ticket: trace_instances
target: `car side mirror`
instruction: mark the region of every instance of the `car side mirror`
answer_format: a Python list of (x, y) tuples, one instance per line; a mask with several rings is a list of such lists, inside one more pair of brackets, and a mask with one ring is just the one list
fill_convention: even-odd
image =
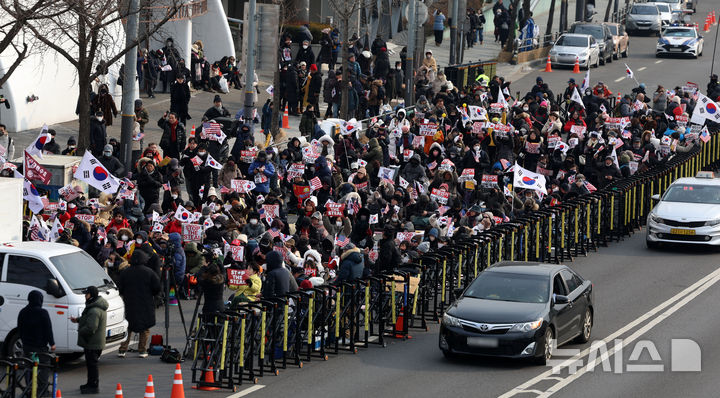
[(568, 297), (564, 295), (553, 294), (553, 305), (560, 304), (567, 304), (569, 301)]
[(53, 278), (48, 280), (46, 284), (45, 290), (48, 294), (53, 296), (57, 298), (63, 297), (65, 295), (57, 280)]
[(660, 201), (660, 194), (653, 194), (651, 197), (652, 200), (655, 201)]

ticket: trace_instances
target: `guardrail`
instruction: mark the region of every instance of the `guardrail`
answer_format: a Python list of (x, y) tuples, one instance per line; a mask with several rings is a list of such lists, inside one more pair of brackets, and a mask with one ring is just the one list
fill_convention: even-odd
[(216, 387), (233, 389), (246, 381), (255, 382), (267, 373), (276, 374), (290, 366), (302, 367), (303, 363), (315, 359), (326, 360), (342, 351), (357, 353), (358, 349), (376, 345), (384, 347), (388, 338), (407, 339), (411, 330), (428, 331), (428, 321), (439, 321), (444, 311), (456, 297), (458, 290), (464, 288), (483, 270), (495, 263), (506, 260), (559, 263), (573, 260), (576, 256), (586, 256), (604, 246), (638, 232), (653, 206), (651, 195), (662, 194), (676, 178), (695, 175), (699, 170), (719, 166), (720, 134), (713, 132), (708, 142), (695, 147), (689, 152), (675, 154), (662, 165), (611, 184), (591, 194), (564, 202), (558, 205), (524, 215), (472, 236), (454, 236), (449, 244), (389, 273), (350, 282), (324, 285), (291, 293), (284, 296), (241, 305), (221, 313), (201, 315), (194, 324), (185, 351), (186, 358), (192, 359), (192, 382), (202, 389)]

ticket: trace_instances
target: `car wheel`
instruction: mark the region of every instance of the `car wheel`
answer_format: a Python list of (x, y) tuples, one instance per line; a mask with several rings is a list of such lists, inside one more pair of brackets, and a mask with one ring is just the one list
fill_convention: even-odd
[(701, 46), (699, 49), (699, 51), (698, 56), (702, 56), (703, 54), (704, 46)]
[(552, 357), (552, 344), (554, 337), (553, 329), (549, 325), (546, 329), (545, 334), (543, 351), (543, 355), (535, 358), (535, 363), (543, 366), (547, 364)]
[(598, 56), (599, 60), (599, 64), (601, 65), (605, 65), (605, 60), (604, 55), (600, 55)]
[(23, 349), (22, 342), (20, 338), (19, 332), (16, 332), (12, 334), (10, 338), (5, 342), (5, 355), (18, 358), (23, 356)]
[(657, 249), (661, 246), (660, 245), (659, 242), (654, 242), (647, 239), (646, 240), (646, 244), (647, 248), (652, 250)]
[(576, 341), (579, 343), (586, 343), (590, 340), (593, 321), (591, 309), (587, 308), (581, 324), (581, 334), (577, 337)]
[(442, 350), (443, 356), (448, 360), (455, 360), (457, 357), (457, 355), (448, 350)]
[(596, 61), (594, 65), (594, 68), (599, 68), (600, 62), (599, 55), (596, 59)]
[(629, 45), (627, 45), (625, 50), (622, 54), (622, 56), (623, 58), (627, 58), (629, 54)]
[(619, 50), (616, 50), (613, 54), (612, 56), (613, 60), (616, 60), (620, 58), (620, 55)]

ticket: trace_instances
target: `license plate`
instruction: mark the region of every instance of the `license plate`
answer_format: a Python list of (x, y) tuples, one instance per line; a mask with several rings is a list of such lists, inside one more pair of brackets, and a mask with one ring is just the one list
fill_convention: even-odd
[(116, 335), (121, 334), (124, 332), (124, 328), (123, 326), (119, 326), (108, 330), (107, 333), (107, 337), (111, 337)]
[(467, 337), (467, 345), (471, 347), (475, 347), (490, 348), (498, 347), (498, 338), (478, 337)]
[(673, 228), (672, 230), (671, 228), (671, 234), (684, 235), (695, 235), (696, 233), (696, 231), (691, 229), (677, 229)]

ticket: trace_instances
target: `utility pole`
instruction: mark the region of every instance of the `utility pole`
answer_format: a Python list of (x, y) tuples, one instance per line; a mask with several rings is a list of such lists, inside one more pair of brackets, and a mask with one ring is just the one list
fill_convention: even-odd
[[(122, 88), (121, 118), (121, 147), (122, 161), (125, 166), (126, 170), (132, 170), (132, 135), (135, 123), (134, 97), (136, 85), (137, 46), (136, 48), (125, 53), (124, 80)], [(139, 8), (139, 0), (129, 0), (129, 10), (126, 27), (126, 45), (130, 46), (136, 43), (138, 34)]]
[(585, 0), (577, 0), (576, 2), (575, 17), (575, 21), (584, 21), (585, 11)]
[(414, 76), (415, 66), (414, 62), (415, 46), (416, 24), (417, 20), (415, 0), (410, 0), (408, 4), (408, 10), (407, 14), (408, 24), (407, 39), (406, 72), (405, 106), (407, 107), (414, 104)]
[[(255, 87), (254, 86), (255, 67), (256, 35), (256, 24), (257, 20), (256, 9), (256, 0), (249, 0), (248, 24), (249, 23), (248, 29), (246, 65), (245, 82), (245, 96), (243, 116), (245, 123), (249, 126), (251, 137), (254, 130), (253, 116)], [(280, 106), (278, 101), (274, 106)]]
[(458, 12), (459, 0), (453, 0), (452, 5), (452, 9), (450, 25), (450, 45), (449, 64), (453, 65), (457, 64), (457, 51), (458, 33), (457, 29), (458, 25)]

